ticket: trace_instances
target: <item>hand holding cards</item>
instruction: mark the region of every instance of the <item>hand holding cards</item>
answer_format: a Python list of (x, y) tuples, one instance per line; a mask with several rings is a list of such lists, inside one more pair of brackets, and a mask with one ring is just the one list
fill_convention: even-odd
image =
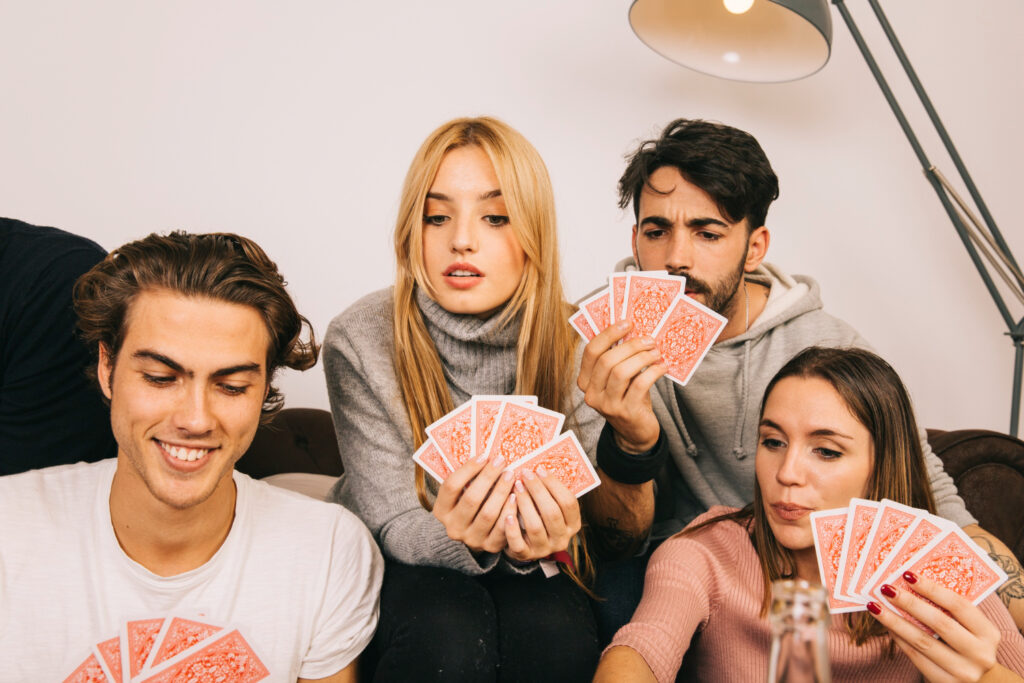
[(504, 469), (512, 472), (520, 479), (527, 470), (534, 471), (541, 466), (554, 475), (577, 497), (598, 486), (600, 481), (588, 457), (572, 431), (560, 435), (566, 416), (536, 405), (536, 396), (475, 396), (426, 428), (427, 439), (413, 456), (414, 461), (436, 480), (442, 483), (454, 471), (470, 460), (485, 457), (489, 460), (499, 457), (508, 465)]
[(627, 273), (613, 273), (609, 278), (609, 285), (581, 302), (579, 311), (570, 317), (569, 322), (587, 342), (616, 322), (627, 319), (633, 327), (624, 340), (644, 336), (653, 338), (668, 370), (667, 376), (684, 386), (728, 322), (725, 318), (685, 295), (685, 277), (669, 275), (664, 271), (636, 271)]
[(975, 606), (1008, 579), (1002, 569), (955, 524), (924, 511), (887, 500), (880, 502), (852, 499), (849, 507), (811, 513), (811, 522), (821, 579), (829, 596), (830, 612), (837, 613), (865, 610), (869, 600), (910, 618), (907, 614), (893, 605), (880, 590), (884, 584), (907, 590), (914, 590), (902, 577), (906, 571), (931, 579), (964, 597)]

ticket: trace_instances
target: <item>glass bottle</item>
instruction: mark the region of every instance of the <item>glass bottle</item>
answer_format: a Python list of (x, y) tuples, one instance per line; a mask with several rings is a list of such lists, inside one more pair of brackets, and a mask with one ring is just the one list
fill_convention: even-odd
[(768, 674), (768, 683), (831, 683), (831, 674), (827, 646), (829, 615), (825, 590), (820, 586), (813, 586), (803, 580), (784, 579), (773, 582), (769, 618), (772, 630), (772, 642)]

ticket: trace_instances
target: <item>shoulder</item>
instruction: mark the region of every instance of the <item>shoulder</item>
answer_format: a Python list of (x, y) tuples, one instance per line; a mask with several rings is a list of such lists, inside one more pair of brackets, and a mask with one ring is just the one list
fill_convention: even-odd
[(393, 288), (389, 287), (366, 295), (354, 303), (332, 320), (328, 327), (324, 343), (325, 362), (329, 362), (329, 356), (340, 352), (348, 356), (364, 357), (382, 354), (390, 358), (390, 349), (393, 343)]
[(50, 279), (63, 273), (76, 277), (106, 257), (106, 251), (92, 240), (52, 227), (37, 226), (11, 219), (0, 219), (0, 231), (6, 245), (3, 251), (5, 267), (15, 268), (27, 276), (33, 273), (48, 275)]
[(236, 470), (233, 474), (236, 485), (245, 491), (250, 509), (256, 513), (261, 524), (283, 529), (294, 529), (299, 525), (330, 535), (334, 534), (360, 536), (366, 528), (357, 517), (343, 506), (315, 499), (305, 494), (290, 490), (254, 479)]
[(110, 481), (116, 468), (116, 459), (107, 459), (92, 463), (79, 463), (32, 470), (17, 474), (0, 477), (0, 518), (4, 519), (4, 528), (17, 528), (23, 531), (30, 529), (42, 529), (50, 525), (58, 527), (70, 520), (79, 520), (87, 517), (95, 502), (99, 486)]

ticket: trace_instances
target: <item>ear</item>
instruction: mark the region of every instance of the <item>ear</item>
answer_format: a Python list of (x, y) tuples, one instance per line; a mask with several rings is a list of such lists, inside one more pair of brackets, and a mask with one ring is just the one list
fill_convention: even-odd
[(751, 232), (748, 238), (748, 245), (746, 258), (744, 262), (744, 272), (752, 272), (759, 266), (765, 257), (770, 243), (770, 234), (768, 230), (765, 226), (760, 226)]
[(638, 269), (642, 269), (639, 261), (637, 247), (638, 227), (635, 223), (632, 228), (631, 244), (632, 252), (634, 259), (635, 264)]
[(113, 371), (113, 366), (111, 356), (108, 348), (104, 343), (99, 343), (98, 352), (97, 377), (101, 390), (109, 401), (112, 395), (111, 386), (111, 382)]

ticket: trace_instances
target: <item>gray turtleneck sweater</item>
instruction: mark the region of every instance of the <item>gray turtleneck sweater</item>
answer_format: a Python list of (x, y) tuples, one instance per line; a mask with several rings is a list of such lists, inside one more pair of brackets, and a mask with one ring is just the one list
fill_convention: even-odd
[[(420, 505), (416, 495), (413, 437), (393, 366), (393, 290), (389, 288), (364, 296), (330, 323), (323, 345), (324, 368), (335, 427), (345, 472), (328, 497), (355, 512), (369, 528), (387, 556), (404, 564), (451, 568), (473, 576), (485, 573), (497, 566), (500, 554), (484, 554), (476, 558), (463, 543), (449, 539), (442, 523)], [(509, 394), (514, 390), (519, 325), (515, 322), (499, 328), (497, 315), (483, 321), (473, 316), (451, 314), (417, 289), (416, 300), (441, 359), (454, 404), (459, 405), (475, 394)], [(604, 420), (584, 403), (582, 393), (575, 389), (567, 413), (567, 426), (576, 418), (576, 435), (592, 459)]]

